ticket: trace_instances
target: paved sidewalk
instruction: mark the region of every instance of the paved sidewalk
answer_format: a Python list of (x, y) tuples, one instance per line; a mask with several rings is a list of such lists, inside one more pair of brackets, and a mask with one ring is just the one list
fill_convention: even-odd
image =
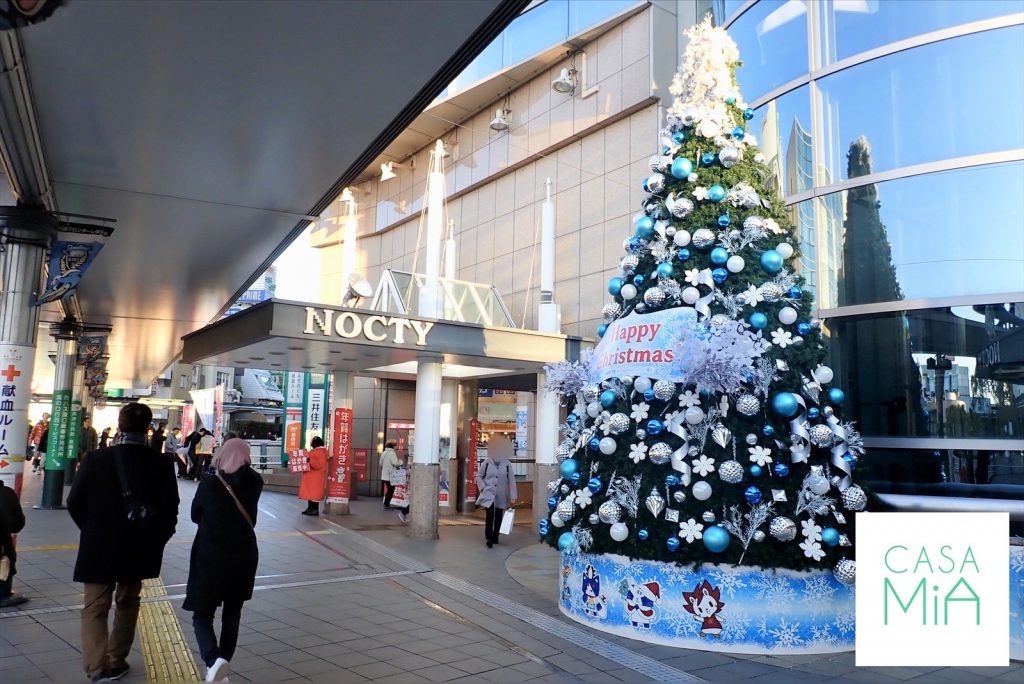
[[(288, 495), (265, 493), (257, 526), (261, 555), (256, 593), (245, 608), (232, 681), (399, 682), (564, 682), (711, 681), (715, 682), (888, 681), (968, 682), (1024, 680), (1020, 663), (1010, 668), (854, 668), (852, 654), (827, 657), (741, 657), (655, 646), (595, 632), (559, 616), (555, 601), (556, 552), (536, 544), (531, 526), (519, 526), (493, 550), (485, 547), (479, 522), (470, 518), (442, 519), (441, 541), (410, 540), (394, 512), (382, 511), (378, 500), (354, 501), (352, 516), (334, 520), (300, 516), (301, 503)], [(78, 649), (80, 586), (70, 582), (77, 546), (77, 532), (66, 511), (33, 511), (41, 480), (30, 476), (23, 497), (29, 524), (21, 535), (17, 590), (33, 599), (17, 609), (0, 610), (0, 682), (85, 682)], [(180, 610), (194, 528), (187, 515), (195, 484), (180, 482), (182, 503), (177, 534), (166, 549), (162, 581), (147, 590), (144, 606), (147, 628), (141, 625), (125, 682), (186, 681), (198, 671), (189, 613)]]

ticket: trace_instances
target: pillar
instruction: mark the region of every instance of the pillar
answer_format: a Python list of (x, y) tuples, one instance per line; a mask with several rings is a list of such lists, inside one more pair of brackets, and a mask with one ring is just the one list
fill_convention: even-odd
[(440, 357), (421, 357), (418, 361), (415, 402), (415, 422), (416, 428), (410, 488), (411, 504), (410, 536), (423, 539), (438, 539), (438, 510), (437, 501), (439, 485), (439, 466), (438, 455), (442, 375), (442, 366)]
[(57, 351), (49, 435), (44, 470), (43, 488), (40, 509), (54, 509), (63, 507), (63, 489), (65, 482), (65, 466), (68, 456), (72, 393), (77, 355), (78, 329), (72, 324), (63, 323), (51, 325), (51, 334), (57, 339)]
[[(535, 460), (533, 478), (533, 504), (534, 520), (539, 521), (548, 515), (547, 501), (549, 497), (546, 483), (558, 477), (558, 467), (555, 450), (558, 439), (559, 401), (556, 395), (543, 389), (547, 381), (546, 374), (542, 372), (537, 374), (537, 407), (535, 441)], [(551, 195), (552, 183), (549, 177), (546, 181), (546, 199), (542, 206), (541, 257), (541, 293), (538, 317), (538, 327), (541, 331), (558, 334), (560, 330), (560, 313), (553, 296), (554, 276), (554, 224), (555, 212)]]
[[(331, 452), (330, 472), (328, 479), (328, 495), (325, 510), (325, 515), (350, 515), (349, 501), (354, 494), (355, 484), (352, 480), (352, 435), (353, 421), (349, 421), (346, 427), (340, 426), (335, 419), (336, 409), (347, 409), (351, 411), (354, 405), (354, 374), (346, 372), (333, 372), (330, 377), (331, 397), (331, 415), (325, 418), (330, 431), (329, 440)], [(339, 444), (340, 430), (347, 430), (347, 440)], [(338, 486), (341, 496), (332, 496), (332, 486)]]
[(57, 228), (57, 220), (44, 210), (16, 206), (0, 207), (0, 236), (3, 240), (3, 248), (0, 252), (0, 386), (3, 390), (0, 400), (0, 479), (20, 496), (28, 435), (28, 408), (31, 398), (39, 310), (35, 303), (38, 296), (45, 251)]
[(81, 435), (85, 413), (84, 408), (85, 387), (84, 382), (85, 367), (76, 363), (74, 369), (72, 386), (71, 405), (66, 456), (64, 481), (65, 485), (73, 484), (78, 462), (78, 455), (81, 444)]
[(442, 379), (439, 430), (439, 460), (440, 474), (447, 486), (447, 505), (442, 505), (441, 497), (442, 493), (439, 488), (438, 508), (440, 515), (453, 515), (457, 512), (456, 507), (456, 498), (458, 470), (458, 461), (456, 457), (457, 448), (458, 420), (458, 396), (459, 384), (456, 379)]
[(458, 512), (467, 513), (473, 509), (472, 502), (467, 502), (467, 493), (468, 477), (474, 470), (476, 463), (476, 444), (472, 436), (471, 423), (477, 419), (479, 396), (477, 380), (464, 380), (459, 383), (458, 390), (458, 408), (457, 425), (458, 439), (456, 476), (452, 483), (457, 483)]

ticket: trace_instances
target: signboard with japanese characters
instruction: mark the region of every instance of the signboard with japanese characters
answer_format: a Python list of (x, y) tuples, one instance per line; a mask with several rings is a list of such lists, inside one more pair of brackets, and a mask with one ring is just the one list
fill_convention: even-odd
[(321, 388), (316, 389), (309, 389), (307, 393), (306, 412), (305, 428), (307, 437), (307, 443), (314, 436), (323, 436), (324, 432), (325, 390)]
[(331, 460), (328, 475), (328, 482), (327, 503), (349, 503), (351, 491), (351, 443), (353, 424), (353, 411), (348, 408), (335, 408), (333, 418), (333, 424), (331, 432)]
[(28, 434), (28, 421), (27, 410), (31, 395), (31, 376), (35, 357), (34, 348), (29, 346), (0, 344), (0, 480), (18, 492), (20, 488)]
[(468, 446), (468, 452), (466, 464), (466, 501), (470, 503), (475, 502), (478, 493), (476, 481), (477, 465), (477, 446), (480, 435), (480, 423), (476, 418), (472, 418), (470, 422)]

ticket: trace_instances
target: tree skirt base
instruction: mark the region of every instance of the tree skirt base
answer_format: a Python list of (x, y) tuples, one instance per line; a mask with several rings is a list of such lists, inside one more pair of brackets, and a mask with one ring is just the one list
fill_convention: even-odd
[[(811, 571), (771, 570), (759, 567), (703, 565), (695, 568), (653, 561), (634, 561), (619, 555), (562, 554), (559, 576), (559, 608), (566, 616), (597, 630), (650, 643), (691, 649), (744, 654), (823, 654), (854, 650), (855, 628), (854, 589), (837, 582), (830, 570)], [(688, 605), (695, 608), (697, 615), (684, 608)]]

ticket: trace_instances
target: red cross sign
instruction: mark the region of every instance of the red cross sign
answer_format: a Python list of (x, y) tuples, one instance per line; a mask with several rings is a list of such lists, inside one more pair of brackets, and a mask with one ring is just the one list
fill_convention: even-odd
[(22, 374), (13, 364), (9, 364), (7, 368), (1, 371), (0, 370), (0, 375), (4, 376), (8, 382), (13, 382), (14, 379)]

